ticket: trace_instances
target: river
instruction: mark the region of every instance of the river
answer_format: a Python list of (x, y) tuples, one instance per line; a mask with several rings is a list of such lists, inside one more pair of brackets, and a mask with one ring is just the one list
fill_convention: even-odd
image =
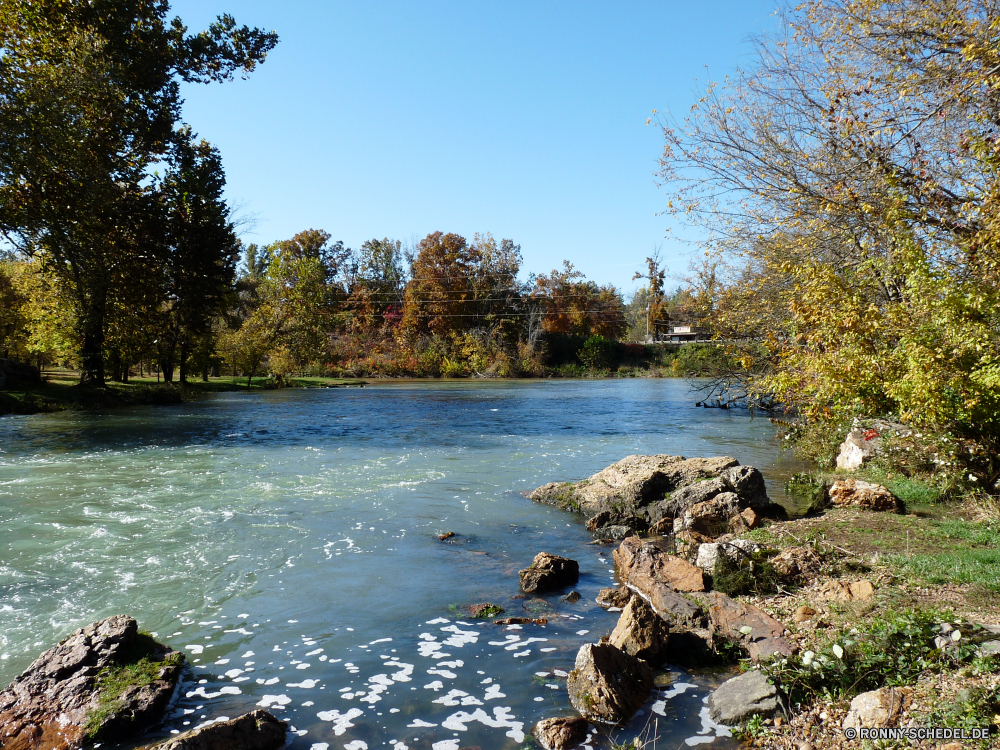
[[(385, 383), (367, 387), (218, 394), (190, 404), (2, 418), (0, 426), (0, 683), (7, 684), (39, 654), (77, 627), (115, 613), (129, 613), (160, 640), (187, 653), (190, 668), (161, 736), (264, 706), (294, 727), (292, 748), (307, 750), (512, 748), (529, 739), (532, 725), (543, 717), (571, 714), (564, 681), (579, 647), (611, 631), (618, 617), (593, 603), (598, 590), (615, 579), (610, 549), (594, 546), (581, 517), (530, 502), (520, 494), (549, 481), (582, 479), (629, 454), (731, 455), (762, 470), (774, 500), (795, 464), (781, 452), (771, 423), (742, 412), (697, 408), (685, 380)], [(703, 700), (714, 678), (673, 671), (671, 686), (658, 691), (631, 725), (610, 734), (618, 739), (656, 732), (659, 746), (732, 747), (727, 731), (706, 721)], [(581, 573), (576, 604), (555, 595), (519, 599), (517, 571), (542, 550), (579, 560)], [(499, 603), (512, 616), (546, 617), (549, 624), (503, 627), (470, 619), (463, 606), (484, 601)], [(607, 729), (587, 742), (594, 748), (609, 746)], [(450, 530), (457, 536), (444, 543), (437, 536)]]

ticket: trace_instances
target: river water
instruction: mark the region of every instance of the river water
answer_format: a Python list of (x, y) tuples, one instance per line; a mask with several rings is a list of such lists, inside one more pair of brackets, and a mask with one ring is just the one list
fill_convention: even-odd
[[(442, 382), (215, 395), (192, 404), (3, 418), (0, 429), (0, 683), (6, 684), (38, 655), (77, 627), (111, 614), (129, 613), (160, 640), (187, 653), (190, 667), (162, 736), (264, 706), (294, 726), (292, 747), (307, 750), (513, 748), (530, 739), (530, 728), (540, 718), (572, 714), (564, 683), (579, 647), (613, 630), (618, 615), (598, 608), (593, 598), (615, 579), (610, 549), (594, 546), (581, 517), (528, 501), (520, 494), (549, 481), (582, 479), (628, 454), (731, 455), (763, 470), (773, 499), (795, 465), (780, 452), (771, 423), (740, 412), (697, 408), (684, 380)], [(715, 678), (673, 671), (670, 680), (626, 728), (596, 732), (587, 743), (594, 749), (643, 733), (664, 748), (705, 744), (730, 748), (727, 730), (707, 722), (704, 699)], [(542, 549), (580, 561), (579, 601), (570, 604), (559, 595), (518, 599), (518, 572)], [(463, 607), (485, 600), (502, 605), (510, 616), (546, 617), (547, 625), (499, 626), (471, 619)], [(450, 530), (457, 535), (445, 543), (436, 537)]]

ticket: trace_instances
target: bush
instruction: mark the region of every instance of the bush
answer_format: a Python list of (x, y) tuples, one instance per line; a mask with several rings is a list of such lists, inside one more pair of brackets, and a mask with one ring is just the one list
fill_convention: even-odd
[(601, 370), (606, 370), (611, 368), (614, 361), (616, 346), (615, 342), (602, 336), (594, 335), (589, 338), (577, 353), (578, 357), (583, 364), (590, 369)]
[(760, 551), (751, 555), (737, 554), (734, 559), (720, 552), (712, 580), (712, 588), (732, 597), (748, 594), (762, 596), (774, 593), (777, 589), (778, 576), (764, 552)]

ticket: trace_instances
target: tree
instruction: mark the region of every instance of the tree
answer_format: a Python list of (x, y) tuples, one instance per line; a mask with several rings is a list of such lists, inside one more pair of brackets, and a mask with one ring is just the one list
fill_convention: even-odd
[(0, 0), (0, 167), (0, 230), (25, 253), (45, 256), (77, 296), (84, 378), (102, 384), (104, 377), (105, 329), (109, 298), (117, 280), (139, 277), (148, 257), (142, 248), (150, 215), (156, 215), (157, 202), (147, 178), (154, 167), (170, 150), (180, 109), (179, 81), (205, 82), (231, 79), (238, 70), (249, 74), (277, 42), (276, 34), (238, 26), (230, 16), (222, 16), (205, 32), (190, 36), (179, 18), (167, 22), (167, 0), (94, 0), (85, 4), (62, 0), (40, 3)]
[(620, 296), (612, 285), (598, 286), (595, 282), (589, 281), (568, 261), (564, 261), (563, 270), (554, 270), (548, 275), (536, 276), (530, 295), (532, 302), (540, 306), (542, 313), (542, 326), (545, 332), (581, 335), (596, 335), (615, 340), (619, 339), (626, 329), (624, 306)]
[(474, 303), (473, 270), (476, 263), (476, 253), (463, 236), (433, 232), (420, 241), (417, 248), (418, 253), (411, 267), (412, 277), (405, 290), (402, 328), (413, 333), (456, 334), (464, 328), (477, 314)]
[(655, 251), (652, 257), (646, 257), (647, 265), (647, 273), (635, 272), (632, 280), (646, 279), (648, 283), (645, 296), (646, 308), (646, 337), (651, 336), (656, 337), (658, 325), (667, 326), (669, 322), (669, 314), (665, 320), (661, 320), (666, 313), (664, 309), (664, 294), (663, 290), (666, 273), (665, 269), (660, 268), (659, 253)]
[(1000, 54), (995, 31), (1000, 17), (993, 5), (963, 0), (875, 2), (871, 0), (814, 0), (788, 17), (790, 36), (775, 41), (761, 40), (753, 66), (723, 84), (711, 86), (685, 123), (666, 123), (661, 176), (671, 189), (669, 210), (693, 219), (713, 233), (707, 248), (716, 263), (715, 318), (722, 331), (741, 332), (757, 340), (743, 354), (754, 375), (751, 389), (815, 419), (845, 419), (858, 414), (891, 414), (918, 425), (961, 432), (988, 441), (1000, 440), (1000, 381), (992, 375), (1000, 359), (1000, 189), (996, 126), (1000, 93)]
[[(162, 224), (155, 227), (159, 235), (162, 226), (161, 258), (163, 285), (158, 344), (161, 365), (168, 383), (172, 376), (175, 355), (179, 355), (180, 381), (186, 382), (188, 357), (196, 346), (206, 346), (202, 339), (210, 333), (212, 320), (222, 311), (226, 294), (234, 280), (236, 259), (239, 246), (223, 195), (225, 179), (219, 152), (204, 140), (195, 143), (189, 131), (185, 129), (171, 151), (170, 167), (158, 191), (164, 216)], [(159, 237), (153, 236), (149, 241), (155, 245)]]

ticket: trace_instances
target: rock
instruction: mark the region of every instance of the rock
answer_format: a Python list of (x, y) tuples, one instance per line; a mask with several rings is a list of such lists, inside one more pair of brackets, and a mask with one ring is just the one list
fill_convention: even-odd
[(895, 726), (903, 713), (911, 705), (913, 693), (911, 688), (900, 687), (898, 688), (882, 688), (857, 695), (851, 702), (849, 711), (842, 723), (842, 728), (881, 728)]
[(645, 601), (639, 597), (632, 597), (624, 609), (615, 628), (611, 634), (609, 643), (624, 652), (648, 662), (655, 662), (663, 659), (670, 631), (665, 621), (657, 615)]
[[(581, 482), (550, 483), (528, 494), (532, 500), (597, 516), (604, 512), (610, 514), (608, 523), (623, 525), (621, 519), (630, 516), (640, 516), (652, 525), (666, 517), (678, 515), (675, 511), (724, 491), (737, 492), (744, 507), (766, 507), (769, 503), (761, 474), (753, 467), (742, 467), (731, 457), (696, 458), (688, 459), (681, 456), (656, 455), (650, 456), (633, 455), (625, 458)], [(692, 492), (688, 488), (716, 481), (715, 492), (694, 491), (698, 500), (690, 500), (684, 492)], [(681, 491), (680, 502), (675, 497)]]
[(602, 588), (595, 600), (602, 607), (606, 609), (613, 607), (624, 608), (632, 597), (632, 591), (625, 587), (617, 588)]
[(729, 531), (731, 517), (739, 517), (740, 507), (740, 500), (738, 494), (731, 492), (721, 492), (707, 500), (695, 504), (685, 509), (675, 521), (674, 528), (675, 532), (691, 530), (713, 538)]
[(747, 508), (742, 511), (740, 515), (744, 523), (747, 530), (752, 530), (759, 527), (761, 522), (760, 516), (757, 513), (753, 508)]
[(814, 592), (814, 598), (818, 601), (840, 601), (844, 602), (859, 601), (865, 601), (871, 599), (874, 595), (875, 590), (873, 584), (866, 580), (851, 582), (832, 580), (824, 583)]
[(519, 572), (521, 587), (526, 593), (541, 593), (557, 590), (577, 582), (579, 578), (579, 566), (576, 561), (544, 552), (540, 552), (535, 557), (530, 567)]
[(749, 540), (735, 539), (727, 542), (704, 543), (699, 546), (695, 565), (710, 575), (714, 573), (720, 554), (724, 554), (729, 559), (735, 561), (745, 557), (749, 557), (760, 551), (760, 545)]
[(902, 512), (904, 508), (902, 502), (883, 486), (873, 483), (855, 479), (848, 479), (835, 481), (828, 490), (829, 503), (838, 508), (852, 507), (881, 512)]
[(609, 525), (595, 530), (602, 538), (618, 541), (628, 537), (635, 533), (633, 529), (629, 526), (623, 525)]
[(531, 624), (546, 625), (549, 619), (545, 618), (515, 617), (503, 618), (505, 619), (494, 620), (492, 624), (501, 625), (518, 625)]
[(796, 647), (784, 637), (784, 625), (752, 604), (736, 601), (719, 592), (710, 592), (703, 597), (706, 602), (713, 632), (738, 643), (748, 650), (750, 658), (755, 661), (771, 656), (776, 653), (786, 656), (792, 655)]
[(563, 597), (563, 601), (570, 603), (575, 603), (581, 599), (581, 594), (577, 591), (573, 589), (567, 596)]
[(279, 720), (267, 711), (259, 709), (231, 720), (213, 723), (209, 725), (171, 738), (146, 749), (154, 750), (278, 750), (284, 747), (286, 741), (287, 723)]
[(621, 578), (626, 584), (643, 593), (648, 592), (655, 583), (665, 584), (679, 591), (705, 591), (704, 576), (702, 570), (683, 559), (667, 553), (655, 543), (641, 540), (637, 537), (629, 537), (614, 551), (613, 555)]
[(884, 420), (860, 420), (856, 419), (852, 428), (841, 445), (836, 461), (837, 468), (849, 471), (855, 471), (880, 453), (882, 449), (882, 436), (888, 433), (905, 437), (911, 435), (912, 431), (904, 425)]
[(801, 623), (807, 621), (817, 614), (817, 611), (807, 605), (801, 605), (796, 610), (793, 616), (794, 621), (797, 623)]
[(504, 608), (499, 605), (487, 602), (471, 605), (469, 609), (471, 616), (478, 619), (487, 619), (505, 612)]
[(649, 530), (649, 534), (654, 535), (666, 536), (673, 533), (673, 528), (674, 520), (672, 516), (666, 516), (652, 524)]
[(449, 531), (441, 534), (437, 537), (440, 541), (444, 541), (452, 538), (456, 536), (455, 532)]
[(0, 358), (0, 389), (9, 389), (21, 386), (40, 385), (42, 381), (40, 372), (38, 368), (16, 360)]
[(546, 750), (567, 750), (581, 744), (586, 738), (589, 732), (590, 723), (586, 719), (579, 717), (560, 717), (547, 719), (538, 722), (533, 729), (533, 735), (542, 747)]
[[(160, 720), (171, 698), (183, 664), (183, 655), (154, 642), (149, 636), (139, 634), (136, 620), (119, 615), (89, 625), (74, 632), (61, 643), (42, 654), (0, 694), (0, 747), (22, 750), (74, 750), (91, 741), (115, 742), (143, 731)], [(152, 665), (149, 679), (130, 686), (115, 697), (98, 692), (97, 678), (101, 671), (135, 663), (144, 656)], [(117, 699), (118, 708), (107, 714), (91, 737), (86, 737), (88, 716), (111, 699)]]
[(630, 719), (647, 699), (653, 686), (653, 674), (645, 663), (609, 644), (600, 643), (583, 645), (577, 655), (574, 669), (566, 680), (572, 706), (586, 718), (594, 722), (617, 723)]
[(752, 670), (727, 681), (709, 695), (707, 703), (712, 721), (728, 726), (734, 726), (754, 716), (771, 717), (782, 708), (777, 688), (770, 683), (765, 675), (760, 670)]
[(677, 555), (692, 561), (696, 558), (698, 550), (701, 544), (711, 543), (712, 539), (702, 534), (691, 531), (682, 531), (675, 534), (674, 541)]
[(822, 557), (811, 547), (796, 546), (788, 548), (770, 559), (770, 563), (777, 574), (784, 579), (807, 580), (815, 577), (820, 573), (823, 563)]

